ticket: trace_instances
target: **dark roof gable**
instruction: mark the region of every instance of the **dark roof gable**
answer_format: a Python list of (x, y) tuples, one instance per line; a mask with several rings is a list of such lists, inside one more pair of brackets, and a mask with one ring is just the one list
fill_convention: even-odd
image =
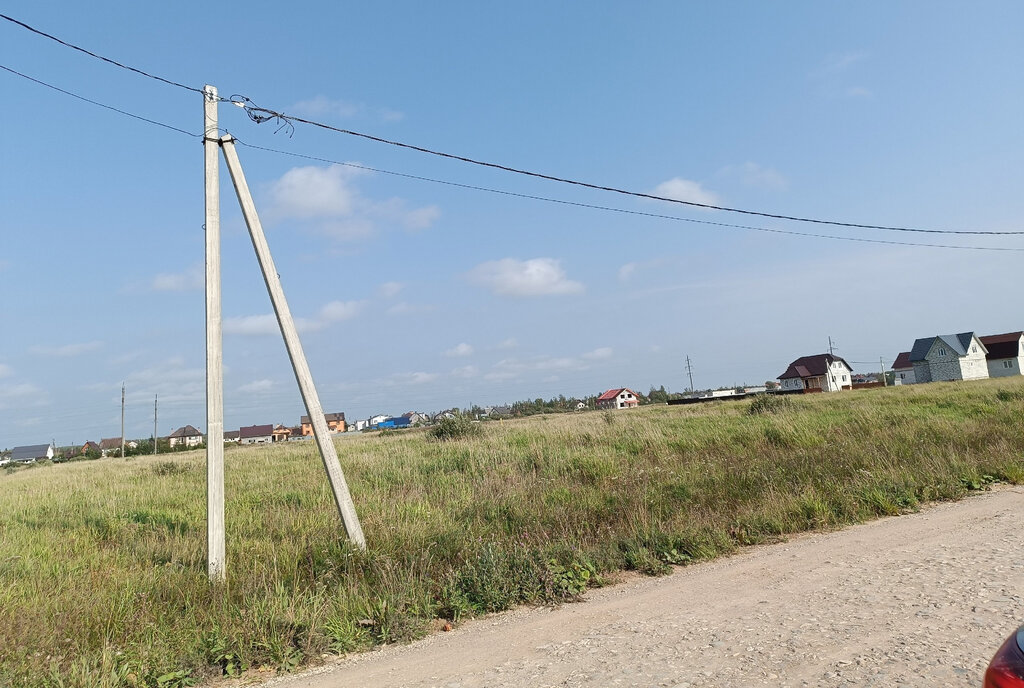
[(251, 438), (269, 436), (273, 434), (273, 427), (270, 423), (263, 425), (257, 425), (242, 427), (240, 428), (239, 435), (240, 439), (244, 439)]
[(891, 368), (895, 370), (912, 368), (911, 357), (910, 359), (911, 352), (900, 352), (891, 367)]
[(974, 332), (965, 332), (956, 334), (934, 336), (916, 339), (910, 354), (910, 358), (911, 362), (917, 362), (924, 361), (928, 353), (931, 349), (936, 339), (940, 340), (954, 352), (959, 356), (965, 356), (974, 336)]
[(979, 338), (988, 350), (986, 357), (989, 360), (996, 360), (1016, 357), (1020, 355), (1020, 342), (1024, 332), (1018, 331), (1004, 334), (984, 336)]
[(809, 377), (823, 375), (827, 373), (832, 363), (837, 361), (843, 363), (847, 369), (852, 371), (852, 367), (841, 357), (830, 354), (816, 354), (818, 355), (804, 356), (799, 358), (792, 362), (787, 369), (778, 379), (799, 378)]

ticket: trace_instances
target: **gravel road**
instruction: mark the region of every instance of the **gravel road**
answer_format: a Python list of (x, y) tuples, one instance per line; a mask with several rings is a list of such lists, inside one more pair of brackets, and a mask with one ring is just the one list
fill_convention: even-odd
[(640, 578), (588, 593), (584, 602), (556, 608), (522, 609), (473, 621), (408, 646), (394, 646), (345, 659), (307, 674), (273, 681), (275, 688), (405, 687), (440, 688), (551, 686), (887, 686), (980, 686), (985, 665), (999, 644), (1024, 618), (1024, 548), (1021, 541), (1024, 488), (1001, 488), (954, 503), (941, 504), (911, 515), (884, 519), (837, 532), (799, 536), (785, 543), (749, 548), (727, 559), (679, 569), (666, 578)]

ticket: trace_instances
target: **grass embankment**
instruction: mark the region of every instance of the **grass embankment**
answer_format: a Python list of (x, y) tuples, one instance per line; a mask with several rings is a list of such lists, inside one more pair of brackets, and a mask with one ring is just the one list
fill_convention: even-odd
[(0, 686), (59, 686), (188, 685), (191, 681), (263, 666), (288, 671), (326, 652), (352, 651), (421, 634), (437, 618), (455, 619), (520, 604), (568, 599), (612, 571), (633, 569), (656, 575), (671, 565), (706, 559), (787, 533), (838, 526), (914, 508), (924, 500), (955, 499), (994, 480), (1024, 480), (1024, 380), (942, 384), (800, 397), (762, 414), (751, 414), (749, 402), (540, 417), (486, 424), (478, 437), (440, 442), (419, 431), (343, 440), (340, 452), (369, 543), (368, 553), (347, 546), (318, 457), (311, 443), (227, 451), (228, 586), (212, 590), (205, 577), (205, 473), (202, 455), (104, 460), (0, 472)]

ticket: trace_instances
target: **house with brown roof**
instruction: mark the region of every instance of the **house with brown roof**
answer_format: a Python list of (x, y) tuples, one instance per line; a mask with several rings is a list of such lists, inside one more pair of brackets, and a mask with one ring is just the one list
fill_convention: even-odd
[(783, 374), (779, 376), (782, 391), (821, 392), (836, 392), (845, 389), (852, 389), (852, 369), (845, 360), (832, 354), (826, 353), (801, 357), (792, 362)]
[(891, 368), (894, 374), (894, 384), (899, 385), (914, 384), (916, 381), (913, 365), (910, 359), (910, 351), (899, 353)]
[(981, 342), (987, 350), (986, 359), (989, 377), (1000, 377), (1024, 374), (1021, 367), (1024, 362), (1024, 330), (997, 335), (992, 335), (980, 337)]
[(172, 432), (168, 437), (169, 446), (173, 448), (177, 446), (194, 447), (203, 443), (203, 435), (198, 429), (190, 425), (186, 425)]
[(225, 431), (223, 435), (224, 442), (228, 442), (237, 443), (240, 441), (240, 431)]
[(291, 432), (291, 428), (286, 427), (281, 424), (276, 424), (273, 429), (273, 442), (281, 442), (286, 441), (289, 439)]
[[(324, 417), (330, 432), (335, 433), (342, 433), (346, 431), (345, 413), (325, 413)], [(312, 424), (309, 416), (302, 416), (300, 420), (302, 431), (302, 435), (309, 436), (313, 434)]]
[(253, 444), (272, 443), (274, 440), (274, 430), (271, 424), (257, 425), (241, 427), (239, 432), (240, 444)]
[(81, 452), (83, 454), (101, 454), (102, 452), (100, 446), (96, 443), (92, 441), (86, 441), (82, 447)]
[(597, 398), (596, 405), (598, 409), (616, 410), (620, 409), (633, 408), (639, 406), (639, 396), (634, 392), (627, 388), (616, 388), (607, 390)]

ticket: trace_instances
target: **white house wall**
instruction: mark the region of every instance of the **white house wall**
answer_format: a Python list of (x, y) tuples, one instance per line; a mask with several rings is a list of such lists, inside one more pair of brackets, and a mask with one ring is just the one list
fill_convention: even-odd
[[(975, 336), (968, 346), (967, 354), (962, 357), (945, 342), (937, 337), (925, 358), (925, 365), (915, 361), (914, 370), (919, 381), (953, 381), (960, 380), (981, 379), (989, 377), (988, 368), (985, 357), (984, 347)], [(926, 371), (927, 379), (922, 379), (921, 373)]]

